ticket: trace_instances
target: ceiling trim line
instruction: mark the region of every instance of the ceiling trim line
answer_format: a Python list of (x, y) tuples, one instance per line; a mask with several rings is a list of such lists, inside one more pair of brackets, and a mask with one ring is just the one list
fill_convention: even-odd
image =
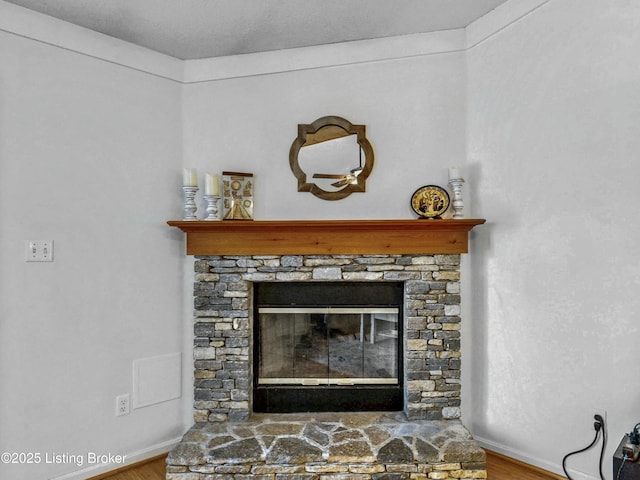
[(464, 52), (466, 39), (464, 29), (456, 29), (443, 31), (366, 40), (354, 41), (240, 55), (191, 60), (185, 60), (184, 83), (189, 84), (282, 73), (352, 65), (413, 58), (438, 54)]
[(176, 82), (183, 83), (184, 64), (182, 60), (147, 49), (43, 14), (6, 2), (0, 1), (0, 31), (43, 44), (130, 69)]
[(466, 50), (470, 50), (503, 31), (552, 1), (553, 0), (510, 0), (500, 5), (490, 12), (476, 20), (466, 27)]

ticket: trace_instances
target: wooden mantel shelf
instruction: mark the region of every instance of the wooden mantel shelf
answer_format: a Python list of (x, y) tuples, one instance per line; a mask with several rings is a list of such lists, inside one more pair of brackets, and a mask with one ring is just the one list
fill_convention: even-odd
[(399, 220), (280, 220), (258, 221), (168, 221), (168, 225), (180, 228), (187, 234), (186, 255), (274, 255), (305, 254), (455, 254), (468, 252), (468, 234), (474, 226), (485, 223), (484, 219), (464, 219)]

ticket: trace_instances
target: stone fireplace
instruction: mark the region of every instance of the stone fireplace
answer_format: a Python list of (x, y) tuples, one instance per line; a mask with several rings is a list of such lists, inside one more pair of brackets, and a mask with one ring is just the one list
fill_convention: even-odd
[[(307, 228), (305, 241), (317, 246), (301, 246), (295, 238), (288, 247), (281, 228), (263, 231), (258, 222), (172, 222), (190, 234), (200, 227), (229, 237), (223, 228), (232, 224), (242, 235), (222, 245), (219, 237), (211, 240), (214, 249), (202, 246), (203, 236), (186, 248), (196, 249), (194, 288), (194, 426), (168, 458), (168, 480), (226, 480), (250, 478), (292, 480), (441, 478), (486, 478), (484, 454), (460, 422), (460, 298), (460, 253), (465, 253), (467, 232), (482, 220), (466, 221), (463, 242), (457, 230), (465, 221), (415, 221), (403, 232), (396, 229), (382, 239), (383, 247), (370, 240), (365, 247), (345, 247), (345, 242), (353, 243), (351, 228), (325, 241), (326, 228)], [(394, 319), (381, 305), (370, 310), (373, 300), (360, 299), (357, 315), (347, 308), (350, 328), (339, 327), (339, 335), (348, 337), (350, 351), (359, 348), (360, 343), (376, 342), (378, 328), (397, 333), (401, 353), (396, 374), (382, 374), (385, 384), (397, 383), (396, 403), (385, 399), (377, 408), (345, 408), (336, 398), (348, 384), (367, 383), (367, 398), (379, 387), (369, 373), (364, 380), (334, 381), (298, 380), (298, 375), (273, 375), (282, 402), (288, 395), (314, 398), (325, 387), (333, 390), (321, 401), (283, 410), (295, 413), (267, 413), (254, 402), (261, 394), (256, 354), (258, 314), (255, 297), (260, 285), (322, 285), (345, 286), (358, 285), (359, 291), (373, 290), (375, 285), (396, 285), (401, 291), (401, 304)], [(441, 247), (431, 247), (432, 253), (418, 253), (425, 247), (415, 233), (434, 235), (433, 225), (444, 239)], [(302, 336), (316, 327), (313, 314), (297, 314), (305, 332), (280, 343), (301, 343)], [(386, 230), (390, 221), (381, 221), (373, 228)], [(266, 342), (275, 342), (272, 324)], [(255, 253), (246, 253), (242, 248), (253, 249)], [(357, 393), (361, 386), (350, 385)], [(437, 230), (448, 224), (452, 229)]]

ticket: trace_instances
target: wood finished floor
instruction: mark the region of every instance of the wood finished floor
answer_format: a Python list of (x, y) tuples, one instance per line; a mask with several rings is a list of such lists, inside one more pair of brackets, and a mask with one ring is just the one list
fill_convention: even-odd
[[(488, 451), (487, 454), (487, 471), (489, 480), (558, 480), (564, 478), (521, 463), (498, 454)], [(88, 480), (165, 480), (165, 456), (161, 456), (145, 463), (129, 469), (118, 471), (112, 474), (108, 474), (95, 477)]]

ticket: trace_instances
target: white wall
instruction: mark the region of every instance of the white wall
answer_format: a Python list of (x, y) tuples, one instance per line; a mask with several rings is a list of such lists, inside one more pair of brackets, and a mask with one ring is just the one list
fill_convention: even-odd
[[(553, 0), (467, 51), (469, 92), (468, 139), (470, 190), (477, 216), (488, 218), (488, 223), (473, 233), (471, 262), (473, 294), (470, 307), (472, 321), (463, 334), (465, 351), (464, 414), (465, 422), (487, 446), (559, 472), (563, 455), (586, 446), (593, 439), (593, 415), (599, 408), (607, 411), (610, 438), (603, 467), (607, 478), (612, 478), (611, 457), (622, 436), (640, 420), (640, 385), (634, 372), (638, 357), (640, 298), (640, 230), (635, 221), (640, 212), (639, 176), (640, 126), (640, 3), (621, 0)], [(596, 478), (600, 444), (589, 453), (568, 459), (575, 478)]]
[[(132, 411), (130, 415), (115, 418), (115, 396), (132, 391), (132, 360), (182, 351), (184, 315), (182, 293), (183, 237), (164, 223), (182, 202), (175, 186), (180, 183), (181, 139), (181, 84), (8, 33), (0, 32), (0, 274), (0, 452), (40, 452), (42, 461), (36, 465), (0, 465), (0, 479), (40, 480), (87, 468), (88, 453), (137, 455), (169, 445), (185, 431), (180, 398)], [(54, 263), (24, 263), (24, 242), (28, 239), (53, 239), (55, 248)], [(47, 454), (81, 455), (85, 463), (80, 467), (75, 463), (45, 464)]]
[[(197, 167), (202, 172), (220, 173), (225, 170), (255, 173), (255, 219), (362, 218), (413, 218), (409, 200), (416, 188), (429, 183), (446, 184), (448, 166), (463, 162), (465, 155), (465, 99), (464, 54), (459, 52), (425, 54), (412, 57), (200, 82), (184, 86), (184, 127), (185, 165)], [(366, 193), (355, 193), (340, 201), (321, 200), (311, 194), (297, 192), (297, 181), (289, 166), (289, 150), (297, 135), (297, 124), (310, 123), (325, 115), (339, 115), (356, 124), (365, 124), (375, 153), (375, 166), (368, 180)], [(336, 54), (342, 53), (340, 47), (334, 46)]]

